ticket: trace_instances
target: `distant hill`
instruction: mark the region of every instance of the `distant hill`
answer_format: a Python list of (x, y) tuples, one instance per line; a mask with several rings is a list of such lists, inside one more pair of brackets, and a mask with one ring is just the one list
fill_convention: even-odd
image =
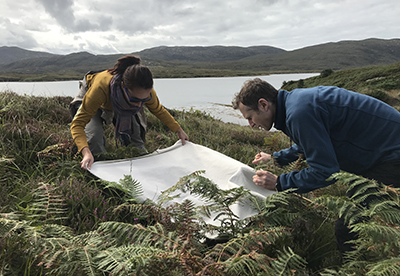
[(37, 74), (56, 73), (60, 74), (77, 72), (84, 73), (90, 70), (106, 69), (112, 66), (121, 55), (94, 55), (87, 52), (81, 52), (65, 55), (58, 55), (50, 57), (31, 58), (13, 62), (2, 66), (0, 72), (19, 73), (33, 73)]
[(335, 43), (329, 43), (307, 47), (300, 49), (277, 54), (273, 56), (259, 55), (246, 58), (242, 62), (248, 64), (254, 69), (264, 69), (281, 70), (285, 71), (290, 70), (321, 70), (328, 69), (338, 70), (356, 68), (373, 65), (382, 65), (395, 63), (400, 61), (400, 39), (383, 40), (381, 39), (369, 39), (360, 41), (343, 41)]
[(171, 47), (163, 46), (147, 49), (136, 53), (134, 53), (145, 59), (154, 60), (173, 61), (196, 62), (219, 62), (234, 61), (257, 55), (273, 55), (279, 53), (286, 52), (285, 50), (273, 47), (267, 46), (238, 47), (236, 46), (214, 46), (204, 47), (196, 46), (192, 47), (182, 46)]
[[(208, 68), (204, 64), (217, 62), (222, 63), (232, 61), (237, 61), (244, 58), (262, 54), (271, 55), (286, 51), (275, 47), (263, 46), (244, 47), (226, 46), (194, 47), (183, 47), (179, 46), (175, 47), (159, 46), (138, 52), (130, 53), (141, 57), (143, 63), (151, 67), (175, 67), (179, 66), (190, 67), (195, 63), (203, 64), (203, 68)], [(32, 58), (26, 58), (2, 65), (0, 73), (15, 73), (20, 74), (33, 73), (37, 74), (56, 73), (66, 73), (70, 74), (76, 72), (81, 74), (91, 70), (98, 70), (110, 68), (114, 65), (117, 59), (126, 54), (104, 55), (94, 55), (87, 52), (74, 53), (67, 55), (57, 55), (46, 57), (36, 57), (36, 52), (32, 52)], [(30, 51), (23, 50), (26, 54)]]
[(25, 50), (17, 47), (11, 47), (4, 46), (0, 47), (0, 65), (7, 64), (17, 61), (18, 61), (35, 58), (55, 57), (57, 55), (49, 53), (43, 52)]
[[(187, 47), (180, 46), (172, 47), (160, 46), (132, 53), (141, 57), (144, 63), (150, 67), (157, 77), (219, 76), (226, 75), (250, 75), (280, 72), (318, 72), (326, 69), (339, 70), (364, 67), (366, 66), (392, 64), (400, 61), (400, 39), (371, 39), (357, 41), (345, 41), (316, 45), (290, 51), (268, 46), (239, 47), (235, 46), (217, 46), (201, 47), (197, 46)], [(31, 75), (54, 74), (74, 77), (79, 76), (90, 70), (100, 70), (112, 67), (117, 59), (125, 54), (105, 55), (94, 55), (86, 52), (74, 53), (67, 55), (55, 55), (47, 53), (29, 51), (14, 47), (0, 47), (0, 79), (6, 80), (7, 76), (20, 74)], [(7, 59), (13, 61), (7, 63)]]

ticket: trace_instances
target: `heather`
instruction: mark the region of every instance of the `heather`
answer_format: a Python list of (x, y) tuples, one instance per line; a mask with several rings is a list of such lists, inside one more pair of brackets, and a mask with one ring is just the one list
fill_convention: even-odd
[[(79, 162), (81, 158), (73, 144), (69, 129), (71, 118), (68, 111), (69, 97), (46, 97), (20, 96), (10, 91), (2, 91), (0, 98), (0, 275), (392, 275), (400, 273), (398, 253), (400, 249), (398, 228), (400, 223), (398, 190), (351, 174), (341, 173), (334, 175), (338, 181), (333, 185), (301, 196), (292, 191), (279, 193), (264, 199), (257, 198), (240, 188), (225, 191), (198, 172), (185, 176), (158, 201), (139, 201), (140, 185), (133, 177), (127, 176), (118, 183), (103, 182), (80, 168)], [(268, 132), (219, 121), (200, 111), (192, 110), (184, 111), (170, 110), (172, 114), (185, 130), (193, 142), (211, 148), (251, 166), (251, 160), (260, 150), (271, 152), (290, 146), (291, 141), (280, 132)], [(344, 213), (352, 228), (360, 233), (355, 249), (341, 260), (335, 246), (334, 227), (337, 216)], [(178, 138), (149, 112), (146, 146), (149, 152), (173, 145)], [(381, 97), (396, 107), (400, 89), (388, 75), (380, 79), (385, 82), (379, 85), (378, 76), (371, 74), (364, 82), (366, 88), (362, 92)], [(140, 155), (134, 147), (116, 148), (110, 125), (105, 131), (109, 150), (98, 159), (108, 160), (134, 157)], [(200, 209), (188, 200), (180, 204), (169, 202), (168, 193), (181, 188), (208, 200), (211, 204)], [(330, 80), (365, 74), (361, 71), (333, 72), (327, 71), (317, 77), (290, 84), (299, 87)], [(237, 201), (251, 204), (258, 214), (245, 220), (238, 220), (228, 208)], [(272, 162), (257, 167), (278, 174), (307, 167), (306, 161), (300, 159), (286, 167), (278, 167)], [(377, 197), (368, 210), (362, 204), (363, 196), (345, 197), (346, 190), (356, 186), (368, 195)], [(206, 214), (212, 211), (218, 212), (222, 223), (220, 227), (208, 225), (199, 219), (198, 213)], [(215, 234), (213, 239), (207, 233)], [(350, 80), (342, 85), (350, 85)]]

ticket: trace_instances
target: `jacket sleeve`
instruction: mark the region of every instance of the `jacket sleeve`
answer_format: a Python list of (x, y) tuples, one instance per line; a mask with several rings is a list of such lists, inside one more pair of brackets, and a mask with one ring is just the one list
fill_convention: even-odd
[(283, 166), (287, 165), (292, 162), (296, 161), (298, 158), (300, 153), (303, 153), (303, 149), (302, 151), (297, 144), (295, 144), (289, 148), (281, 150), (281, 151), (273, 153), (273, 156), (279, 165)]
[(294, 171), (280, 176), (280, 184), (283, 190), (291, 188), (297, 188), (297, 193), (304, 193), (330, 185), (335, 181), (326, 181), (332, 174), (340, 171), (340, 169), (333, 146), (329, 132), (328, 121), (326, 117), (330, 116), (318, 108), (302, 106), (287, 123), (291, 131), (294, 140), (303, 151), (309, 167), (298, 171)]
[(152, 114), (153, 114), (163, 123), (173, 132), (176, 132), (180, 127), (180, 126), (168, 111), (162, 106), (156, 93), (154, 89), (151, 91), (152, 95), (152, 99), (144, 104), (146, 105), (146, 106)]
[(89, 88), (82, 101), (82, 103), (77, 112), (71, 123), (71, 133), (79, 152), (85, 147), (88, 147), (87, 139), (86, 134), (84, 130), (86, 126), (94, 115), (96, 114), (98, 110), (104, 103), (109, 102), (109, 97), (108, 80), (97, 80), (95, 79)]

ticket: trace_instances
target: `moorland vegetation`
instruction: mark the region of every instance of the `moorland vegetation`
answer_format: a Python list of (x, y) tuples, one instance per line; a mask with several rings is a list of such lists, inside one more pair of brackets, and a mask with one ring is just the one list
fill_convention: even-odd
[[(207, 199), (214, 211), (228, 216), (220, 228), (202, 223), (197, 214), (211, 212), (210, 205), (199, 209), (189, 200), (179, 204), (168, 204), (167, 198), (156, 201), (138, 202), (137, 197), (140, 193), (140, 183), (128, 176), (116, 183), (101, 181), (79, 167), (80, 156), (74, 148), (69, 129), (71, 119), (68, 111), (69, 97), (47, 97), (21, 96), (11, 91), (1, 91), (0, 96), (0, 275), (391, 275), (400, 274), (400, 212), (399, 191), (351, 174), (341, 173), (335, 176), (338, 180), (334, 185), (302, 195), (291, 192), (281, 192), (260, 201), (242, 189), (223, 191), (199, 172), (184, 176), (174, 189), (184, 188)], [(170, 111), (195, 143), (206, 146), (251, 166), (251, 161), (259, 150), (271, 152), (290, 146), (290, 141), (281, 132), (267, 132), (219, 121), (202, 112), (194, 110), (182, 111)], [(284, 89), (321, 85), (337, 85), (379, 98), (400, 110), (400, 64), (341, 71), (325, 70), (317, 77), (283, 84)], [(337, 216), (345, 212), (350, 227), (360, 233), (355, 249), (341, 260), (336, 249), (334, 226)], [(148, 112), (149, 121), (146, 147), (149, 152), (170, 146), (176, 142), (176, 136)], [(110, 126), (106, 131), (109, 149), (102, 159), (129, 158), (140, 155), (134, 148), (115, 148), (113, 140), (113, 131)], [(227, 207), (237, 201), (243, 201), (253, 205), (258, 214), (245, 220), (237, 220)], [(367, 210), (361, 204), (363, 197), (357, 194), (350, 198), (344, 196), (349, 185), (360, 186), (367, 196), (373, 194), (379, 197)], [(258, 166), (278, 174), (308, 166), (304, 160), (300, 159), (286, 167), (278, 167), (271, 163)], [(210, 239), (204, 234), (211, 231), (219, 237)], [(212, 190), (213, 193), (198, 192)]]

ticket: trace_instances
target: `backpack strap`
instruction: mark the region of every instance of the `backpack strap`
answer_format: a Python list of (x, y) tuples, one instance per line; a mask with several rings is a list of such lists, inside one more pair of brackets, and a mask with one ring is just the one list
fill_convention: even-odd
[(69, 111), (72, 118), (74, 118), (74, 117), (82, 102), (83, 98), (88, 90), (87, 80), (87, 76), (90, 75), (98, 73), (104, 71), (102, 70), (98, 71), (89, 71), (86, 73), (81, 81), (79, 81), (79, 91), (78, 93), (73, 100), (69, 105)]

